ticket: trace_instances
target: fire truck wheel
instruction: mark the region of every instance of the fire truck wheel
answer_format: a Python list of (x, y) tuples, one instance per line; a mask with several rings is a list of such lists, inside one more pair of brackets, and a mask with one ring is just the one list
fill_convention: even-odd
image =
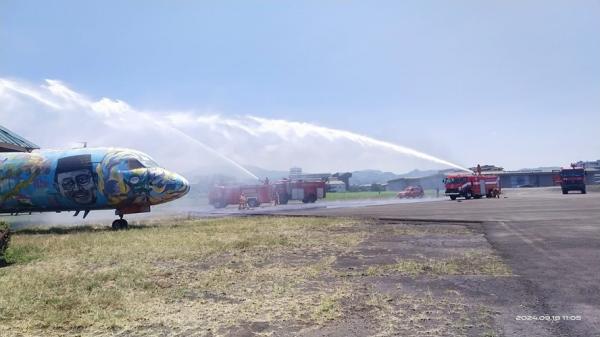
[(582, 194), (586, 194), (586, 190), (584, 187), (581, 191)]
[(465, 199), (468, 200), (472, 199), (471, 198), (471, 192), (469, 191), (467, 191), (465, 195)]
[(285, 192), (284, 194), (281, 194), (280, 197), (279, 203), (284, 205), (288, 203), (288, 196)]
[(562, 194), (568, 194), (568, 191), (566, 189), (562, 189)]
[(452, 200), (456, 200), (457, 197), (455, 196), (450, 196), (451, 201)]
[(257, 200), (253, 198), (247, 201), (249, 207), (250, 207), (254, 208), (259, 206), (259, 204)]

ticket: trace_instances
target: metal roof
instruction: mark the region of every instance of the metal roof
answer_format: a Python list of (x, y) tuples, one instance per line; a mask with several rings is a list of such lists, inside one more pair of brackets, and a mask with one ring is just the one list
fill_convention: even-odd
[(0, 127), (0, 152), (7, 151), (12, 152), (16, 151), (21, 152), (29, 152), (35, 149), (39, 149), (39, 146), (29, 141), (9, 130), (1, 126)]

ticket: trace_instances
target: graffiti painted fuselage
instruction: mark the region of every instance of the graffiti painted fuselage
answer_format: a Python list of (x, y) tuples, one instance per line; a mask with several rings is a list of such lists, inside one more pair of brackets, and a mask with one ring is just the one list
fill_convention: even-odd
[(60, 211), (83, 211), (109, 209), (115, 209), (118, 215), (150, 211), (150, 206), (174, 200), (186, 194), (189, 189), (189, 184), (183, 177), (159, 167), (150, 157), (138, 151), (110, 148), (82, 148), (62, 151), (41, 151), (30, 153), (0, 153), (0, 213), (14, 213)]

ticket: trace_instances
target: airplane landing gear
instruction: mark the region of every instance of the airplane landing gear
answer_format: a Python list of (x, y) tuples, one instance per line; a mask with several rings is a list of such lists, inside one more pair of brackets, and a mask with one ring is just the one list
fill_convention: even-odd
[(123, 220), (123, 215), (119, 215), (120, 217), (121, 218), (114, 221), (113, 221), (112, 225), (112, 229), (114, 230), (118, 230), (127, 229), (128, 227), (128, 223), (124, 218)]

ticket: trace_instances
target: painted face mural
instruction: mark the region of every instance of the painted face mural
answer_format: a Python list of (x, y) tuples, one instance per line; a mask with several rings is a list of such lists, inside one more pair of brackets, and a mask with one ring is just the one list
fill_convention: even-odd
[(78, 204), (85, 205), (93, 204), (96, 200), (96, 193), (97, 189), (94, 177), (91, 159), (91, 155), (78, 155), (68, 157), (60, 158), (57, 163), (57, 167), (55, 173), (55, 183), (60, 194)]

